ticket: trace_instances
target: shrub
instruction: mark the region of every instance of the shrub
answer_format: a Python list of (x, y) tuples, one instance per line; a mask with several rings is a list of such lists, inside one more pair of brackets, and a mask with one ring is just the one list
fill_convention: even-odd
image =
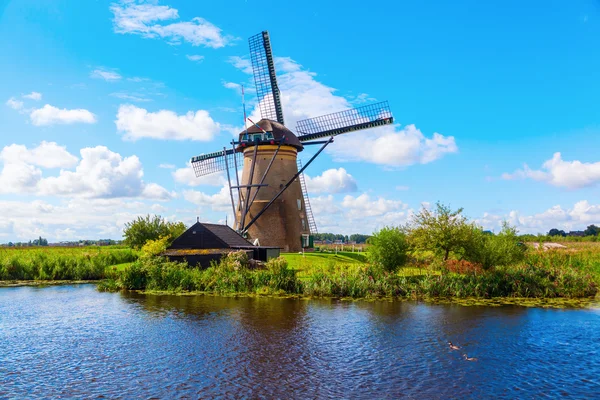
[(495, 266), (516, 264), (524, 260), (526, 248), (520, 242), (515, 228), (504, 222), (503, 227), (500, 233), (496, 235), (487, 234), (477, 227), (472, 227), (470, 234), (469, 239), (465, 244), (463, 250), (463, 259), (480, 264), (485, 270)]
[(371, 247), (369, 248), (367, 257), (371, 263), (382, 267), (388, 271), (393, 271), (407, 262), (407, 254), (409, 247), (405, 233), (398, 227), (384, 227), (370, 238)]
[(159, 215), (155, 215), (152, 217), (148, 216), (138, 218), (125, 224), (124, 235), (124, 243), (129, 246), (134, 248), (139, 249), (149, 240), (157, 240), (161, 238), (168, 237), (168, 245), (186, 230), (185, 225), (181, 222), (176, 223), (167, 221)]
[(460, 251), (468, 240), (473, 225), (468, 222), (467, 218), (462, 215), (463, 208), (453, 211), (448, 207), (438, 202), (434, 211), (429, 210), (423, 206), (419, 213), (414, 215), (409, 225), (410, 237), (410, 241), (418, 250), (432, 251), (437, 257), (442, 257), (444, 261), (448, 260), (450, 253)]

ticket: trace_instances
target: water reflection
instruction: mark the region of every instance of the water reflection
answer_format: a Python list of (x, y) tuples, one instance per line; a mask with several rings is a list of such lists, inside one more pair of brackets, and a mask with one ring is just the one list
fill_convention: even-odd
[[(600, 357), (596, 348), (600, 338), (600, 313), (587, 310), (548, 310), (517, 307), (468, 307), (400, 302), (352, 302), (259, 298), (236, 298), (205, 296), (168, 296), (98, 293), (91, 285), (39, 289), (25, 288), (0, 289), (0, 397), (89, 397), (101, 395), (112, 397), (248, 397), (377, 397), (458, 398), (563, 396), (586, 397), (599, 392)], [(462, 352), (448, 350), (447, 340), (460, 344), (467, 354), (480, 358), (477, 363), (465, 362), (460, 356)]]

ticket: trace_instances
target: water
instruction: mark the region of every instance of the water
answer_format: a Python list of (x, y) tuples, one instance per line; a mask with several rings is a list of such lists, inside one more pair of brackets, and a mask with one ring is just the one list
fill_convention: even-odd
[[(197, 398), (221, 397), (338, 398), (552, 398), (567, 396), (574, 398), (600, 398), (600, 310), (557, 310), (516, 307), (469, 307), (402, 302), (349, 302), (259, 298), (228, 298), (205, 296), (165, 296), (99, 293), (92, 285), (40, 288), (23, 287), (0, 289), (0, 398), (46, 397)], [(461, 351), (449, 351), (447, 340), (463, 346)], [(479, 361), (469, 362), (461, 358), (462, 350)]]

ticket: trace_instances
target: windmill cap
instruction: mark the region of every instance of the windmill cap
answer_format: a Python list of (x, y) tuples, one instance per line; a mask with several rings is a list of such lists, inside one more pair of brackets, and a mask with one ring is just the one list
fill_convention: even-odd
[[(303, 151), (303, 145), (294, 133), (282, 124), (276, 121), (266, 119), (262, 119), (256, 123), (260, 128), (254, 125), (248, 127), (247, 131), (249, 134), (262, 133), (262, 130), (272, 133), (275, 140), (284, 138), (283, 145), (293, 146), (299, 151)], [(246, 133), (246, 129), (239, 134), (240, 142)]]

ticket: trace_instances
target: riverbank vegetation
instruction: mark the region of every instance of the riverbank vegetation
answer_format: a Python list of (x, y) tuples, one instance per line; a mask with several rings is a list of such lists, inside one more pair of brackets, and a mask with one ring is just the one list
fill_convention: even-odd
[(97, 280), (105, 278), (107, 268), (114, 265), (133, 262), (137, 259), (137, 253), (128, 247), (109, 246), (105, 247), (78, 247), (72, 248), (50, 247), (28, 248), (6, 248), (0, 249), (0, 281), (9, 281), (36, 280), (43, 281), (66, 280)]
[(418, 299), (439, 297), (452, 298), (482, 298), (505, 297), (536, 298), (578, 298), (596, 296), (600, 280), (600, 247), (583, 247), (573, 250), (536, 250), (523, 244), (514, 228), (505, 223), (499, 234), (487, 233), (462, 215), (462, 210), (453, 210), (440, 204), (433, 210), (423, 210), (406, 226), (384, 228), (374, 234), (367, 253), (333, 252), (298, 254), (288, 254), (268, 262), (262, 267), (252, 267), (243, 253), (232, 253), (205, 270), (167, 261), (159, 255), (167, 243), (166, 239), (148, 242), (142, 249), (140, 259), (124, 269), (111, 271), (107, 280), (98, 287), (102, 290), (142, 290), (176, 292), (199, 292), (219, 294), (267, 294), (324, 297), (376, 298), (389, 297)]
[(231, 253), (207, 270), (169, 261), (161, 255), (181, 226), (147, 218), (128, 225), (131, 231), (155, 236), (163, 228), (166, 233), (155, 239), (135, 239), (130, 246), (135, 247), (144, 242), (140, 251), (124, 247), (0, 249), (0, 280), (102, 280), (98, 287), (106, 291), (133, 290), (175, 292), (197, 292), (228, 295), (241, 294), (349, 298), (493, 298), (497, 297), (549, 299), (558, 298), (580, 298), (597, 296), (600, 279), (600, 242), (571, 242), (566, 248), (546, 250), (523, 243), (517, 231), (506, 223), (498, 234), (485, 231), (462, 215), (462, 210), (453, 210), (439, 203), (435, 208), (422, 210), (405, 226), (385, 227), (372, 235), (366, 252), (340, 251), (330, 248), (304, 254), (285, 254), (262, 265), (251, 264), (243, 253)]

